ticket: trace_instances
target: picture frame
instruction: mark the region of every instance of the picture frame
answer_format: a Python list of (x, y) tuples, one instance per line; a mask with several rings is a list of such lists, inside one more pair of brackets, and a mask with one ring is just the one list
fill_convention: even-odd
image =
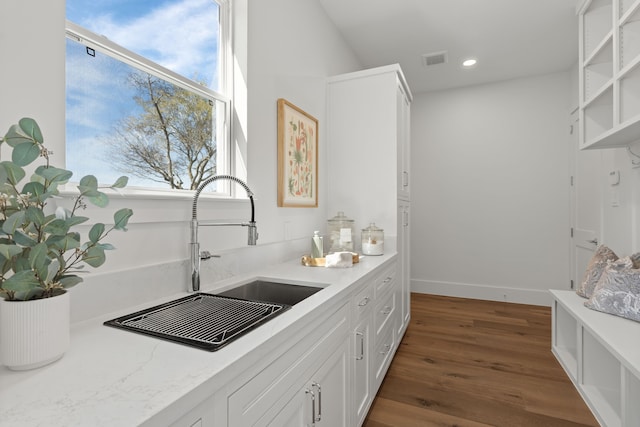
[(278, 121), (277, 132), (278, 154), (278, 207), (318, 207), (318, 120), (298, 107), (280, 97), (277, 101), (277, 111)]

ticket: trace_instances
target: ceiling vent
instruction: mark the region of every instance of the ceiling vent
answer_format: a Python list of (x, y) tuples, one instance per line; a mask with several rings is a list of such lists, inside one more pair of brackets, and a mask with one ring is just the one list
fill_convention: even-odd
[(422, 55), (422, 63), (424, 67), (429, 67), (437, 65), (446, 63), (448, 60), (446, 50), (441, 52), (436, 52)]

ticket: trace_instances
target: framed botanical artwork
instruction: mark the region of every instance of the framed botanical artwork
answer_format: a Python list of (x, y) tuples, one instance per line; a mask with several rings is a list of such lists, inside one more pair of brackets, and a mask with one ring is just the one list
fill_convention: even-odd
[(278, 121), (278, 207), (318, 207), (318, 121), (312, 116), (284, 99), (277, 100)]

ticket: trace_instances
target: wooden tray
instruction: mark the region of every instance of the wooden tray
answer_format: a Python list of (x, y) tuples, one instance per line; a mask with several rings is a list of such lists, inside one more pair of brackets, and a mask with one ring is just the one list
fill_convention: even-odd
[[(310, 267), (324, 267), (326, 263), (326, 258), (312, 258), (308, 255), (303, 255), (301, 261), (302, 265)], [(359, 263), (359, 253), (352, 253), (352, 260), (353, 264)]]

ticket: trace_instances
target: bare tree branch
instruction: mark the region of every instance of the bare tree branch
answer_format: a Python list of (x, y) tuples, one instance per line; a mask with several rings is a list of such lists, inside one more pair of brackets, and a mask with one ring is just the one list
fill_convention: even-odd
[(107, 139), (114, 164), (121, 172), (159, 182), (163, 182), (173, 189), (196, 189), (205, 180), (216, 173), (215, 163), (217, 151), (214, 128), (215, 107), (211, 105), (209, 101), (194, 93), (148, 74), (138, 72), (129, 75), (129, 82), (136, 90), (135, 102), (140, 108), (140, 112), (122, 119), (115, 125), (113, 134)]

